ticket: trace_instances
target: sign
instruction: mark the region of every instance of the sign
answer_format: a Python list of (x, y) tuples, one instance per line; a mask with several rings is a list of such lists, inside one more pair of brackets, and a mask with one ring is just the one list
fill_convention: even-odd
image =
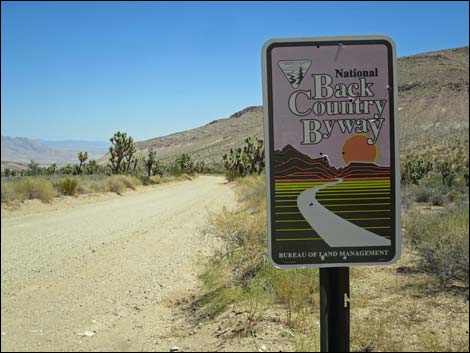
[(264, 117), (265, 122), (267, 201), (270, 258), (276, 267), (339, 267), (344, 266), (389, 264), (398, 260), (401, 247), (400, 224), (399, 162), (396, 57), (394, 41), (384, 36), (306, 38), (271, 40), (264, 45), (262, 53), (263, 69)]

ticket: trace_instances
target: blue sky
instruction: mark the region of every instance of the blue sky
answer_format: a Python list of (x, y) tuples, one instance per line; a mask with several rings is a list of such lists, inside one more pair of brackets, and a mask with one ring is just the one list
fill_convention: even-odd
[(391, 36), (397, 44), (399, 57), (424, 52), (468, 45), (468, 2), (388, 2), (384, 3), (366, 2), (287, 2), (265, 3), (258, 2), (140, 3), (130, 2), (108, 3), (92, 2), (74, 3), (20, 2), (1, 2), (1, 132), (5, 135), (58, 140), (63, 139), (106, 140), (117, 130), (126, 131), (137, 140), (147, 139), (200, 126), (218, 118), (226, 117), (248, 105), (262, 105), (260, 50), (266, 40), (279, 37), (384, 34)]

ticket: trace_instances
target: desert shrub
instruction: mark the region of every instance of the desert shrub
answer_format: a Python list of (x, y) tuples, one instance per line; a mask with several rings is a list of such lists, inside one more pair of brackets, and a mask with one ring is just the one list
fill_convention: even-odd
[(412, 211), (406, 215), (405, 222), (408, 242), (416, 249), (421, 256), (420, 267), (433, 274), (443, 283), (451, 279), (458, 279), (468, 281), (469, 269), (469, 240), (468, 235), (469, 219), (468, 206), (462, 205), (457, 205), (439, 214), (424, 214), (416, 210)]
[(14, 198), (14, 191), (12, 185), (12, 183), (2, 181), (1, 184), (1, 202), (5, 202), (12, 201)]
[(130, 189), (135, 190), (138, 185), (141, 185), (141, 183), (139, 179), (135, 177), (121, 175), (117, 177), (120, 178), (125, 187)]
[(193, 180), (193, 177), (192, 176), (185, 173), (181, 174), (179, 179), (182, 180)]
[(434, 193), (429, 200), (432, 206), (444, 206), (447, 200), (446, 201), (446, 196), (441, 193)]
[(77, 189), (77, 192), (80, 194), (97, 193), (102, 192), (106, 192), (107, 190), (105, 180), (105, 178), (89, 178), (81, 176)]
[(18, 200), (35, 199), (39, 199), (44, 202), (50, 202), (56, 195), (55, 191), (50, 182), (45, 179), (41, 178), (27, 177), (23, 177), (18, 179), (13, 182), (13, 199)]
[(415, 201), (417, 202), (428, 203), (431, 199), (433, 195), (432, 191), (424, 188), (418, 188), (416, 189), (415, 190)]
[(130, 189), (135, 190), (137, 186), (143, 184), (139, 178), (130, 176), (122, 175), (114, 175), (105, 179), (106, 191), (114, 192), (118, 194), (122, 194), (126, 189)]
[(208, 262), (202, 276), (204, 287), (205, 308), (209, 308), (212, 314), (223, 311), (225, 307), (231, 303), (236, 303), (245, 307), (251, 319), (247, 321), (251, 325), (267, 306), (281, 304), (285, 309), (285, 323), (294, 328), (300, 325), (305, 329), (305, 320), (314, 300), (314, 294), (317, 293), (318, 271), (312, 270), (300, 270), (288, 271), (275, 269), (267, 258), (267, 237), (264, 180), (264, 176), (250, 176), (238, 180), (238, 197), (241, 203), (240, 209), (236, 210), (223, 209), (221, 212), (210, 215), (204, 231), (205, 236), (213, 236), (222, 244), (220, 248)]
[(233, 181), (238, 178), (242, 176), (238, 169), (230, 168), (229, 168), (225, 170), (225, 176), (228, 181)]
[(163, 179), (165, 179), (168, 177), (163, 178), (159, 175), (156, 175), (152, 176), (139, 176), (138, 178), (141, 184), (145, 186), (159, 184), (161, 184)]
[(238, 200), (246, 205), (248, 209), (259, 212), (261, 208), (265, 207), (266, 202), (265, 177), (263, 173), (263, 175), (254, 175), (250, 177), (238, 179)]
[(61, 179), (56, 182), (56, 187), (60, 194), (66, 195), (68, 196), (72, 196), (76, 194), (79, 183), (77, 179), (73, 178), (63, 178), (65, 179)]
[(119, 195), (123, 193), (126, 189), (126, 187), (122, 180), (119, 176), (112, 176), (105, 180), (106, 188), (106, 190), (112, 192), (119, 194)]

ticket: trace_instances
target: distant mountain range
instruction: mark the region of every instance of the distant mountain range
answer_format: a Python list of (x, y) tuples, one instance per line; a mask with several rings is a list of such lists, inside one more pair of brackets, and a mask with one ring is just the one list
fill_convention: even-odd
[(92, 152), (94, 154), (105, 154), (108, 150), (109, 145), (110, 147), (110, 142), (106, 141), (94, 141), (72, 140), (44, 140), (38, 139), (37, 142), (52, 148), (65, 149), (84, 151)]
[(349, 163), (345, 168), (336, 168), (329, 163), (328, 157), (312, 158), (307, 155), (300, 152), (291, 145), (287, 145), (281, 150), (277, 150), (273, 152), (274, 172), (275, 181), (337, 180), (335, 178), (352, 179), (384, 179), (390, 177), (390, 168), (376, 165), (375, 163), (363, 162), (355, 162)]
[(34, 140), (22, 137), (11, 137), (1, 135), (1, 157), (2, 167), (8, 167), (17, 169), (23, 167), (32, 160), (41, 165), (49, 165), (55, 163), (58, 165), (64, 165), (70, 163), (78, 163), (77, 156), (79, 151), (88, 151), (88, 159), (96, 159), (103, 155), (107, 152), (108, 143), (96, 141), (88, 141), (68, 140), (60, 141)]

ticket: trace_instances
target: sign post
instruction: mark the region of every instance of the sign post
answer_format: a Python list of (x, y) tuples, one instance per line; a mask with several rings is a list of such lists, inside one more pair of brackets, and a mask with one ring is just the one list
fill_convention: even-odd
[(349, 267), (337, 267), (335, 268), (320, 268), (320, 322), (321, 338), (320, 343), (322, 352), (349, 352), (350, 330), (350, 312), (349, 299), (350, 295), (349, 288)]
[(273, 264), (279, 268), (320, 267), (322, 351), (349, 351), (349, 266), (358, 266), (391, 264), (399, 259), (401, 246), (400, 225), (399, 161), (396, 54), (394, 41), (385, 36), (356, 36), (352, 37), (336, 37), (275, 39), (267, 42), (262, 49), (264, 117), (269, 256)]

